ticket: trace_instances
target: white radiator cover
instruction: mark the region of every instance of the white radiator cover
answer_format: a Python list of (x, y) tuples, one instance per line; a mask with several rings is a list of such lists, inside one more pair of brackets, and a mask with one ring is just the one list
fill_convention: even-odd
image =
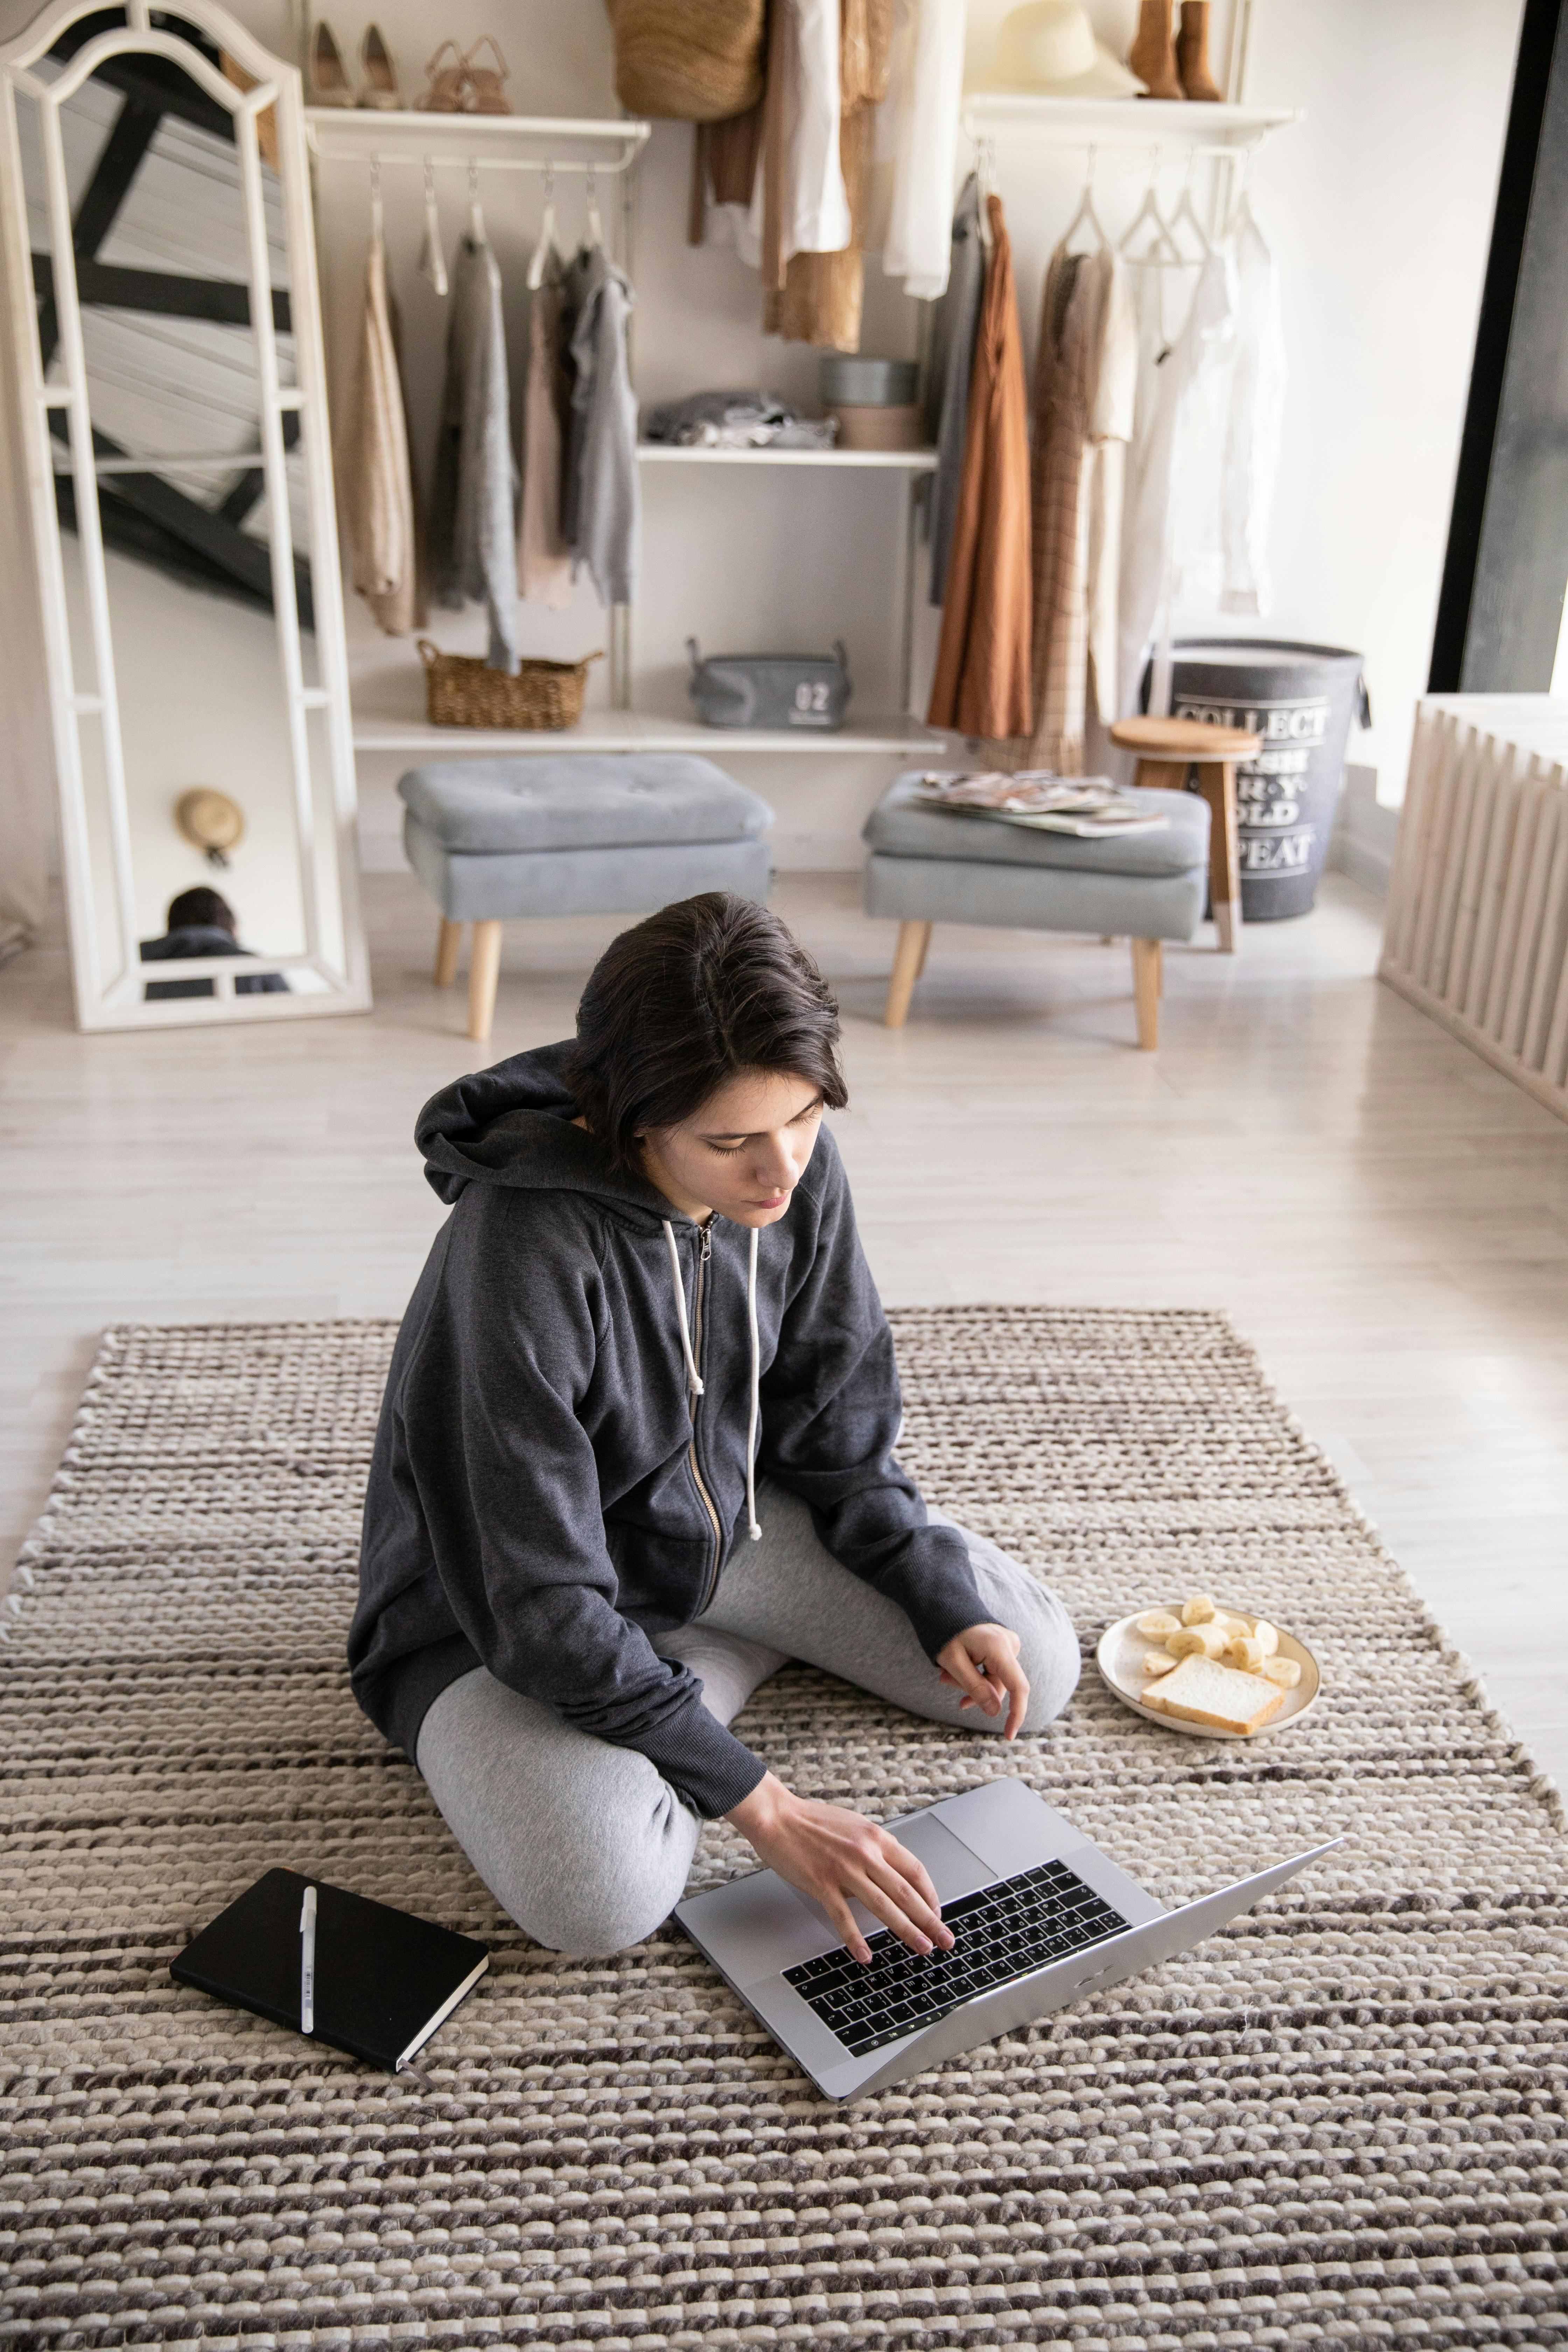
[(1560, 1117), (1568, 1120), (1568, 701), (1544, 695), (1429, 697), (1419, 706), (1402, 821), (1388, 896), (1380, 977), (1504, 1072)]

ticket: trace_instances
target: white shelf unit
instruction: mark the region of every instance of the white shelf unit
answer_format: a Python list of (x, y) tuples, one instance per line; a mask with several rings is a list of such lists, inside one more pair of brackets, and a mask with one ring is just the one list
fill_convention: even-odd
[(868, 468), (901, 472), (916, 476), (934, 472), (938, 454), (929, 447), (912, 451), (888, 451), (763, 447), (749, 449), (680, 446), (645, 442), (637, 445), (640, 462), (803, 467), (852, 469)]
[(1300, 110), (1215, 102), (1136, 99), (1075, 99), (1008, 91), (969, 93), (963, 106), (963, 125), (972, 142), (1005, 136), (1026, 136), (1039, 143), (1081, 148), (1188, 149), (1194, 147), (1238, 157), (1274, 131), (1301, 121)]
[[(585, 751), (713, 749), (727, 742), (733, 756), (775, 753), (889, 757), (941, 754), (951, 741), (906, 713), (858, 715), (841, 730), (760, 731), (711, 730), (693, 720), (631, 708), (633, 607), (621, 606), (609, 613), (612, 707), (565, 730), (488, 730), (432, 727), (414, 711), (423, 696), (423, 674), (410, 652), (407, 680), (389, 677), (384, 660), (366, 669), (352, 688), (355, 751), (461, 757), (567, 747)], [(446, 114), (408, 110), (306, 109), (307, 137), (316, 168), (344, 166), (474, 171), (480, 180), (492, 172), (594, 173), (619, 183), (619, 203), (606, 214), (606, 232), (622, 265), (633, 273), (635, 165), (652, 127), (643, 120)], [(638, 463), (663, 466), (807, 467), (902, 476), (906, 484), (900, 634), (900, 700), (910, 702), (914, 616), (915, 499), (937, 462), (934, 450), (892, 451), (689, 448), (642, 444)]]
[(565, 730), (494, 730), (435, 727), (419, 719), (378, 718), (356, 702), (353, 740), (356, 750), (368, 752), (418, 752), (426, 758), (549, 751), (556, 747), (584, 751), (708, 751), (727, 746), (731, 756), (816, 754), (896, 756), (945, 754), (951, 740), (913, 719), (860, 719), (835, 730), (764, 730), (714, 729), (691, 720), (632, 710), (600, 711)]
[(1010, 91), (976, 91), (966, 96), (961, 122), (977, 157), (996, 166), (1005, 147), (1026, 144), (1037, 151), (1076, 151), (1085, 154), (1090, 184), (1100, 151), (1142, 152), (1153, 167), (1163, 156), (1186, 157), (1189, 167), (1204, 157), (1213, 164), (1209, 192), (1209, 234), (1217, 236), (1230, 212), (1233, 197), (1258, 147), (1271, 134), (1302, 121), (1300, 110), (1224, 102), (1131, 99), (1074, 99)]
[(651, 133), (651, 122), (635, 118), (559, 118), (351, 108), (316, 107), (305, 109), (308, 145), (317, 162), (366, 164), (374, 157), (384, 164), (422, 166), (427, 158), (436, 168), (466, 168), (471, 159), (482, 169), (534, 171), (590, 166), (612, 174), (627, 170)]

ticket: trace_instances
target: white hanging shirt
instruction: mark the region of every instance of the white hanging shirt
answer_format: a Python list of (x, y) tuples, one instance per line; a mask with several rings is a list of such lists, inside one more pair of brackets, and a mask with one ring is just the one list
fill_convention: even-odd
[[(782, 111), (781, 257), (785, 263), (797, 252), (840, 252), (848, 247), (852, 232), (850, 209), (840, 163), (839, 0), (777, 0), (786, 10), (783, 47), (785, 84)], [(758, 170), (747, 236), (735, 239), (744, 259), (762, 252), (764, 170)]]
[(1219, 602), (1222, 612), (1250, 617), (1266, 616), (1272, 600), (1267, 553), (1268, 530), (1279, 459), (1287, 371), (1280, 309), (1279, 268), (1244, 196), (1237, 215), (1234, 244), (1237, 309), (1220, 497), (1222, 583)]
[[(1216, 247), (1201, 265), (1185, 323), (1160, 358), (1143, 344), (1147, 372), (1141, 388), (1132, 472), (1127, 488), (1120, 600), (1119, 698), (1123, 715), (1136, 711), (1142, 670), (1164, 594), (1202, 594), (1205, 573), (1213, 572), (1212, 593), (1217, 599), (1219, 488), (1225, 419), (1226, 368), (1236, 324), (1235, 271), (1228, 253)], [(1141, 288), (1134, 297), (1144, 310), (1156, 297)], [(1140, 271), (1140, 279), (1157, 278), (1158, 272)]]
[(910, 0), (895, 43), (892, 84), (879, 113), (876, 147), (879, 158), (890, 149), (893, 159), (891, 189), (886, 223), (880, 236), (884, 275), (903, 279), (906, 295), (932, 301), (944, 293), (948, 278), (964, 49), (965, 0)]

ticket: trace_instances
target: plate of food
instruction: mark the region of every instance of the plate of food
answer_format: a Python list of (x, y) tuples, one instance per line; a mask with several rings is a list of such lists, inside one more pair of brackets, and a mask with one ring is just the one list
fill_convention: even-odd
[(1296, 1722), (1315, 1704), (1322, 1683), (1317, 1662), (1302, 1642), (1255, 1612), (1219, 1602), (1201, 1592), (1170, 1607), (1155, 1606), (1134, 1612), (1108, 1627), (1098, 1644), (1097, 1661), (1102, 1678), (1112, 1692), (1134, 1711), (1178, 1733), (1206, 1738), (1247, 1738)]

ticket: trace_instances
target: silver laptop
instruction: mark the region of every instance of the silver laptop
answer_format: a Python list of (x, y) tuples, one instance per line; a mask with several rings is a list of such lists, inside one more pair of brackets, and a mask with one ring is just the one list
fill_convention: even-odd
[(929, 1871), (955, 1942), (952, 1952), (917, 1956), (858, 1906), (851, 1906), (873, 1954), (870, 1965), (851, 1959), (818, 1906), (768, 1870), (683, 1901), (674, 1916), (741, 1998), (828, 2097), (843, 2101), (901, 2080), (1193, 1947), (1342, 1841), (1337, 1839), (1170, 1912), (1020, 1780), (1004, 1778), (887, 1825)]

